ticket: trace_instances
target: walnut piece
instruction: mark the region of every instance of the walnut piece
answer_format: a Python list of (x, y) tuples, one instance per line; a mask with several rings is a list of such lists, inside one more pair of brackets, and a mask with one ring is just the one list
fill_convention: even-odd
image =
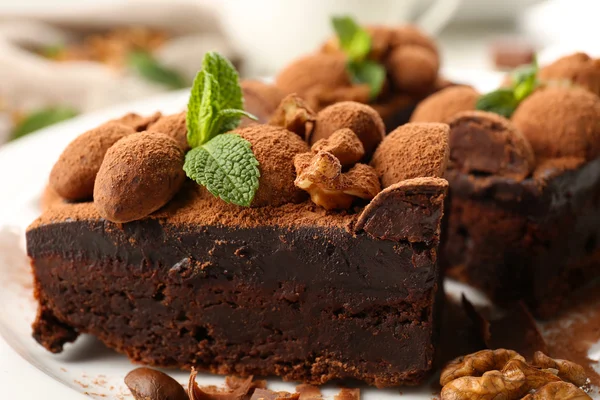
[(373, 168), (363, 164), (357, 164), (346, 173), (342, 173), (342, 166), (339, 160), (332, 154), (326, 151), (320, 151), (316, 154), (306, 153), (297, 155), (294, 161), (297, 177), (294, 184), (309, 193), (314, 203), (328, 210), (337, 209), (346, 209), (350, 208), (354, 199), (359, 198), (370, 200), (381, 190), (380, 183)]
[(557, 399), (564, 400), (593, 400), (590, 396), (581, 389), (570, 383), (566, 382), (554, 382), (546, 385), (541, 388), (534, 393), (523, 397), (522, 400), (553, 400)]
[(528, 393), (526, 382), (526, 377), (524, 373), (516, 373), (508, 377), (498, 371), (497, 370), (486, 372), (480, 377), (464, 376), (450, 382), (444, 386), (441, 392), (441, 400), (518, 400)]
[(553, 359), (538, 350), (534, 355), (532, 365), (542, 368), (549, 368), (558, 370), (558, 377), (565, 381), (572, 383), (577, 386), (584, 386), (587, 382), (587, 377), (583, 367), (570, 361), (559, 359)]
[(442, 371), (440, 378), (440, 384), (443, 386), (456, 379), (461, 377), (470, 376), (475, 377), (483, 375), (485, 372), (493, 370), (502, 370), (509, 360), (516, 359), (525, 361), (523, 357), (516, 352), (511, 350), (501, 349), (495, 350), (484, 350), (468, 355), (459, 357), (447, 364)]
[(344, 167), (355, 164), (363, 158), (365, 154), (365, 150), (361, 141), (355, 133), (350, 129), (344, 128), (336, 131), (330, 136), (328, 138), (320, 139), (312, 145), (311, 150), (316, 153), (320, 151), (325, 151), (334, 155)]
[(269, 121), (270, 125), (280, 126), (285, 128), (290, 131), (296, 133), (306, 141), (312, 132), (316, 118), (316, 114), (306, 103), (301, 97), (293, 93), (285, 97), (274, 112)]

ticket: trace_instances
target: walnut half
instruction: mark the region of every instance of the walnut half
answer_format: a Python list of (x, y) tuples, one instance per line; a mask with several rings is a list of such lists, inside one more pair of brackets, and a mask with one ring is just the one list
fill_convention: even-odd
[(295, 183), (297, 187), (306, 191), (310, 194), (312, 202), (328, 210), (335, 209), (346, 209), (350, 208), (354, 199), (359, 198), (370, 200), (381, 190), (380, 184), (374, 169), (364, 164), (357, 164), (347, 172), (342, 173), (342, 166), (339, 160), (332, 154), (326, 151), (320, 151), (315, 154), (311, 153), (305, 153), (297, 155), (294, 160), (297, 176)]

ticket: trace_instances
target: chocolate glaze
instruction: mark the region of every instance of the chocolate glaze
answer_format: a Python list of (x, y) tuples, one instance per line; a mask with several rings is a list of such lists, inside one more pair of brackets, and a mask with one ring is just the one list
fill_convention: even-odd
[[(383, 240), (364, 232), (355, 233), (345, 222), (328, 226), (300, 222), (295, 226), (266, 225), (249, 227), (171, 223), (169, 218), (150, 218), (121, 225), (117, 225), (98, 218), (81, 219), (57, 218), (52, 222), (34, 224), (27, 233), (28, 252), (32, 260), (40, 309), (39, 319), (34, 323), (34, 337), (49, 350), (59, 352), (64, 343), (75, 339), (77, 333), (90, 333), (137, 362), (166, 367), (198, 368), (222, 374), (255, 375), (278, 375), (286, 379), (320, 384), (333, 379), (358, 379), (377, 386), (392, 386), (421, 383), (432, 366), (440, 274), (436, 264), (441, 208), (431, 211), (428, 191), (422, 203), (412, 205), (428, 222), (436, 214), (437, 226), (431, 237), (422, 232), (423, 241)], [(436, 199), (443, 198), (445, 188), (435, 192)], [(380, 207), (388, 207), (390, 203), (382, 200)], [(354, 220), (356, 215), (348, 215), (344, 220)], [(391, 221), (379, 217), (383, 225)]]
[(554, 316), (568, 295), (591, 280), (600, 277), (600, 174), (600, 158), (578, 168), (553, 175), (536, 172), (536, 176), (549, 176), (545, 180), (529, 178), (519, 182), (512, 179), (495, 176), (480, 176), (449, 170), (446, 175), (451, 187), (451, 194), (447, 199), (448, 217), (441, 252), (441, 262), (452, 276), (465, 280), (482, 289), (499, 304), (524, 299), (538, 317)]

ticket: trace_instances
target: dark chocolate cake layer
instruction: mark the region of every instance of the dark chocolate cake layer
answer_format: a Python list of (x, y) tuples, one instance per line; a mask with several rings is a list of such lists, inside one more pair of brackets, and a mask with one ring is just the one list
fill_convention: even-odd
[[(79, 333), (90, 333), (137, 362), (166, 367), (197, 368), (223, 374), (279, 375), (285, 379), (317, 383), (335, 379), (358, 379), (380, 387), (421, 383), (432, 365), (436, 328), (436, 298), (440, 277), (436, 262), (439, 230), (446, 185), (393, 188), (385, 189), (362, 214), (327, 213), (310, 203), (290, 204), (278, 208), (244, 209), (222, 204), (194, 188), (151, 218), (119, 225), (98, 218), (92, 204), (56, 204), (31, 226), (27, 233), (28, 249), (33, 265), (40, 308), (33, 336), (50, 351), (60, 352), (64, 343), (75, 339)], [(390, 219), (400, 214), (406, 231), (399, 231), (400, 221)]]
[(482, 289), (496, 302), (502, 304), (523, 298), (537, 316), (545, 318), (555, 315), (569, 295), (593, 279), (600, 278), (600, 158), (575, 169), (560, 171), (559, 166), (539, 167), (534, 177), (520, 182), (496, 176), (477, 176), (451, 170), (446, 174), (451, 187), (446, 225), (445, 239), (441, 251), (441, 262), (451, 275)]

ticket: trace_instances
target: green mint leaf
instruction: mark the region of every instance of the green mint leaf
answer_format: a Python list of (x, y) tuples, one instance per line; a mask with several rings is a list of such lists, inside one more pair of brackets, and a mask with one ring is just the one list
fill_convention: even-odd
[(197, 74), (192, 87), (188, 105), (188, 110), (186, 119), (187, 131), (187, 140), (191, 148), (197, 147), (208, 141), (215, 135), (214, 128), (218, 113), (216, 106), (219, 89), (219, 84), (212, 74), (202, 70)]
[(202, 70), (212, 74), (219, 84), (220, 89), (217, 98), (216, 104), (217, 110), (230, 109), (243, 109), (244, 104), (242, 91), (239, 82), (239, 77), (235, 68), (230, 61), (216, 52), (209, 52), (203, 57)]
[(371, 99), (376, 98), (382, 90), (386, 75), (386, 71), (383, 66), (373, 61), (366, 60), (361, 62), (348, 62), (347, 69), (351, 76), (353, 83), (362, 84), (368, 84), (370, 88), (370, 95)]
[(259, 120), (256, 116), (243, 110), (233, 109), (225, 109), (218, 112), (219, 125), (218, 130), (219, 133), (224, 133), (232, 130), (238, 127), (241, 117), (245, 116), (253, 120)]
[(207, 188), (211, 193), (227, 202), (242, 206), (250, 206), (259, 185), (260, 172), (258, 168), (259, 164), (251, 148), (251, 143), (236, 134), (223, 134), (215, 137), (208, 142), (199, 147), (194, 148), (186, 154), (184, 169), (188, 177)]
[(33, 112), (28, 115), (19, 123), (15, 127), (12, 132), (11, 139), (12, 140), (16, 139), (43, 128), (71, 118), (77, 115), (78, 111), (72, 108), (64, 106), (58, 106), (43, 109)]
[(54, 44), (56, 45), (51, 45), (44, 47), (40, 50), (40, 54), (45, 57), (50, 59), (54, 59), (58, 57), (65, 49), (65, 45), (63, 44)]
[(149, 81), (164, 85), (173, 89), (179, 89), (187, 86), (185, 81), (179, 73), (173, 70), (163, 66), (149, 53), (145, 51), (132, 51), (127, 58), (127, 65), (139, 75)]
[(513, 88), (516, 99), (520, 102), (532, 93), (537, 88), (538, 84), (537, 75), (539, 71), (539, 67), (535, 58), (533, 63), (519, 68), (514, 71), (512, 75)]
[(342, 17), (333, 17), (331, 21), (334, 29), (339, 40), (340, 46), (350, 61), (355, 62), (364, 60), (368, 55), (371, 49), (371, 38), (368, 32), (357, 24), (352, 18), (348, 16)]
[(486, 111), (493, 112), (508, 118), (512, 115), (519, 103), (515, 96), (513, 89), (502, 88), (495, 91), (480, 96), (476, 103), (476, 109)]

